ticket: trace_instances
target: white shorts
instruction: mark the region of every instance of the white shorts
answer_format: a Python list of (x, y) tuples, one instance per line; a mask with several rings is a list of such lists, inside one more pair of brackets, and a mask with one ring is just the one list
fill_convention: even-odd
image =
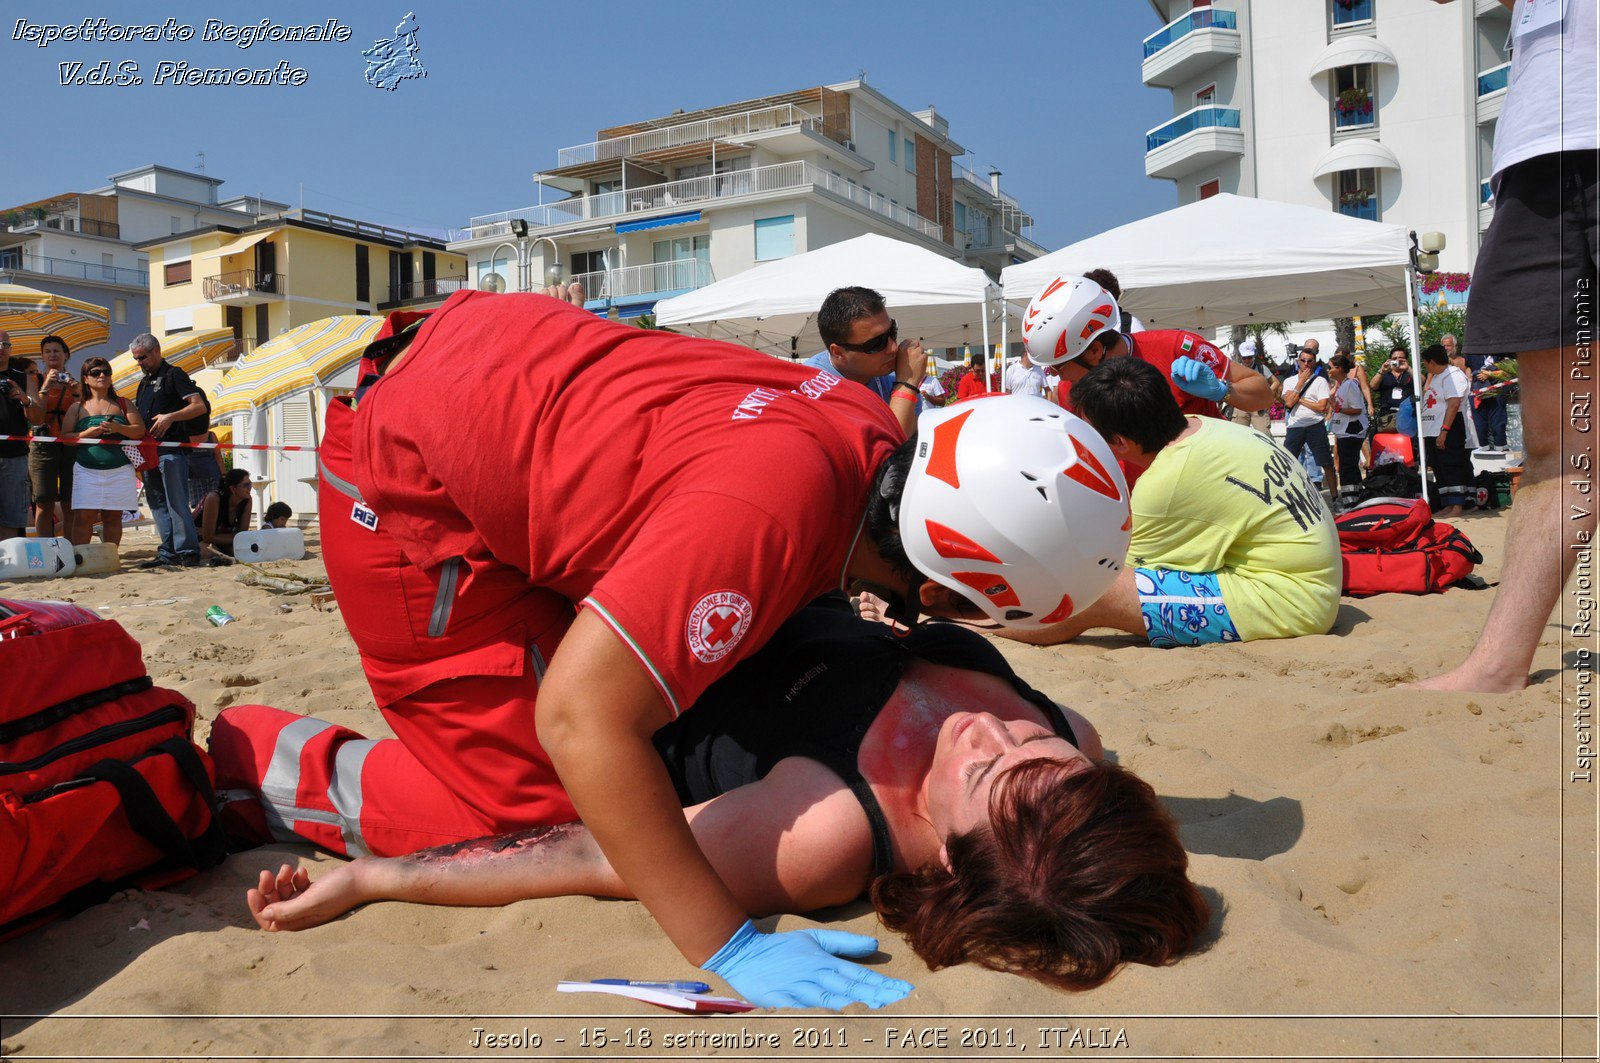
[(71, 506), (72, 510), (109, 511), (136, 510), (138, 503), (138, 484), (133, 468), (126, 465), (107, 470), (98, 470), (79, 465), (75, 468)]

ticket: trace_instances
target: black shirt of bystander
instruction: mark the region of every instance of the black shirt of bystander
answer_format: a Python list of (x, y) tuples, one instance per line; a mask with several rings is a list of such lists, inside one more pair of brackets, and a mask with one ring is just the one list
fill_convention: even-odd
[(1410, 370), (1398, 373), (1387, 369), (1370, 385), (1374, 400), (1380, 410), (1389, 411), (1397, 410), (1405, 398), (1414, 396), (1414, 381)]
[[(184, 370), (164, 360), (156, 372), (143, 377), (139, 382), (135, 400), (136, 407), (147, 425), (158, 415), (176, 412), (188, 405), (188, 397), (201, 391)], [(165, 441), (187, 442), (196, 425), (203, 422), (195, 421), (170, 424), (166, 431), (155, 438)]]
[[(25, 411), (25, 403), (21, 397), (26, 395), (28, 380), (27, 372), (13, 363), (0, 370), (0, 436), (28, 436), (33, 426), (27, 422)], [(29, 448), (28, 441), (0, 441), (0, 458), (26, 456)]]

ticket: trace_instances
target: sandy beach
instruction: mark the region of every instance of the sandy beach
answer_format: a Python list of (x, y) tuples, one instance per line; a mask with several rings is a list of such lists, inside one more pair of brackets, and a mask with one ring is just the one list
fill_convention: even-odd
[[(39, 1017), (5, 1020), (0, 1054), (8, 1058), (395, 1057), (867, 1056), (1268, 1055), (1481, 1057), (1562, 1053), (1560, 1013), (1594, 1011), (1594, 784), (1561, 794), (1574, 743), (1567, 715), (1578, 673), (1562, 660), (1561, 626), (1553, 619), (1535, 661), (1537, 684), (1513, 696), (1446, 696), (1397, 688), (1459, 659), (1476, 635), (1492, 594), (1456, 589), (1444, 595), (1345, 600), (1331, 636), (1163, 652), (1111, 635), (1052, 650), (1002, 643), (1024, 678), (1097, 723), (1110, 755), (1147, 778), (1170, 805), (1216, 917), (1205, 950), (1167, 969), (1129, 968), (1098, 990), (1073, 996), (974, 967), (929, 972), (899, 939), (884, 933), (878, 967), (918, 985), (911, 998), (880, 1013), (680, 1018), (630, 1001), (555, 993), (558, 979), (695, 977), (638, 904), (570, 897), (481, 911), (380, 903), (306, 933), (268, 935), (255, 929), (242, 898), (258, 869), (287, 860), (321, 873), (337, 858), (288, 844), (234, 856), (222, 867), (160, 892), (134, 892), (0, 946), (0, 1011)], [(375, 737), (385, 734), (338, 614), (236, 582), (234, 569), (138, 573), (3, 585), (4, 596), (72, 600), (124, 625), (142, 644), (150, 673), (196, 702), (201, 743), (217, 711), (233, 703), (266, 703), (350, 726)], [(1458, 522), (1486, 556), (1480, 575), (1498, 577), (1504, 516), (1482, 515)], [(859, 904), (815, 916), (827, 925), (880, 934), (870, 906)], [(1592, 1054), (1594, 1021), (1567, 1020), (1565, 1046), (1574, 1059)], [(277, 572), (321, 573), (314, 530), (308, 559), (267, 567)], [(148, 531), (129, 534), (125, 562), (151, 556), (154, 542)], [(706, 1039), (736, 1033), (778, 1038), (782, 1048)], [(219, 630), (202, 615), (214, 603), (238, 618)]]

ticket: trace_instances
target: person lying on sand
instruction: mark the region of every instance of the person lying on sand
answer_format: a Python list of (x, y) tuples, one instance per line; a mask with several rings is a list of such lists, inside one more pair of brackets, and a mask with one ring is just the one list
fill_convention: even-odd
[[(1126, 962), (1166, 965), (1190, 949), (1209, 921), (1208, 905), (1187, 877), (1187, 860), (1172, 819), (1148, 784), (1103, 758), (1101, 739), (1088, 720), (1028, 687), (983, 636), (954, 625), (921, 626), (899, 639), (882, 625), (854, 617), (842, 595), (816, 602), (788, 621), (765, 647), (707, 690), (693, 709), (654, 733), (654, 745), (671, 776), (696, 841), (749, 915), (757, 916), (843, 905), (867, 891), (881, 916), (933, 968), (971, 962), (1075, 990), (1099, 985)], [(581, 823), (460, 842), (393, 858), (361, 857), (311, 881), (304, 869), (263, 870), (246, 901), (263, 930), (305, 930), (376, 899), (479, 907), (568, 894), (632, 897)]]

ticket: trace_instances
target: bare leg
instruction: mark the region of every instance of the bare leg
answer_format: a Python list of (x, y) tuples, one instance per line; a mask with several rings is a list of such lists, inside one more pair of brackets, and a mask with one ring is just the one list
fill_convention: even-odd
[(72, 519), (68, 538), (76, 545), (85, 545), (91, 540), (97, 511), (89, 510), (72, 510)]
[(1053, 645), (1069, 641), (1091, 629), (1108, 628), (1143, 636), (1146, 632), (1135, 585), (1133, 568), (1124, 567), (1112, 587), (1092, 605), (1061, 623), (1045, 629), (1020, 629), (1002, 630), (997, 633), (1015, 641), (1038, 645)]
[[(101, 515), (102, 531), (102, 542), (112, 544), (120, 544), (123, 531), (123, 520), (121, 511), (102, 511)], [(90, 537), (87, 528), (84, 534), (85, 542)]]
[(52, 537), (56, 535), (55, 503), (51, 502), (35, 505), (34, 512), (34, 525), (40, 537)]
[(1562, 479), (1562, 430), (1569, 420), (1563, 392), (1577, 363), (1575, 347), (1526, 353), (1520, 355), (1524, 423), (1525, 473), (1508, 521), (1500, 586), (1478, 641), (1465, 661), (1455, 669), (1415, 684), (1426, 689), (1502, 692), (1523, 689), (1541, 633), (1576, 562), (1578, 553), (1571, 546), (1591, 536), (1596, 526), (1593, 501), (1582, 497)]

